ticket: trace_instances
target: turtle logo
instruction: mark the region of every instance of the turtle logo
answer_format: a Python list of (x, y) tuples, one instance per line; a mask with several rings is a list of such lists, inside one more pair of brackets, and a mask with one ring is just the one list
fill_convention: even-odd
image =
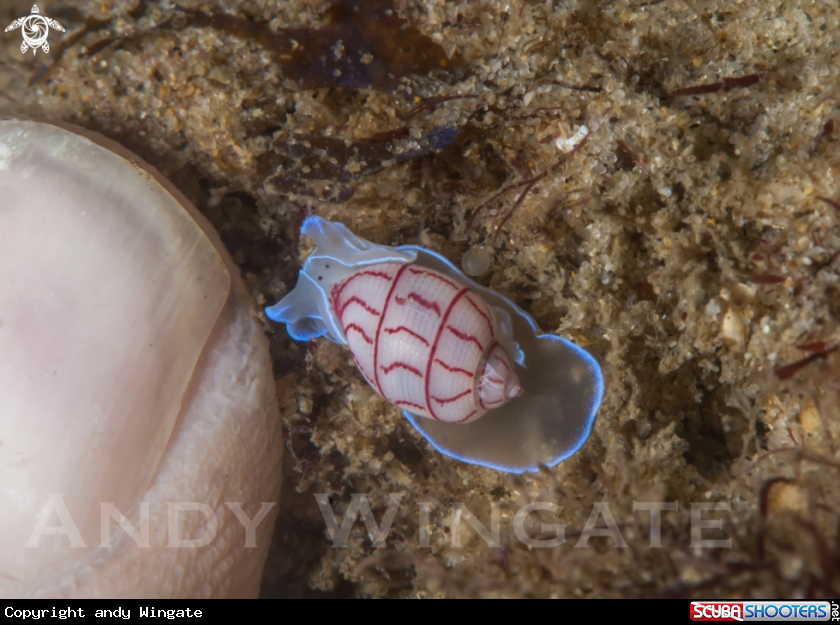
[(43, 49), (45, 53), (49, 53), (49, 46), (47, 39), (50, 27), (62, 32), (66, 31), (57, 21), (41, 15), (36, 4), (32, 6), (31, 15), (17, 19), (10, 24), (4, 31), (9, 32), (22, 26), (22, 33), (24, 41), (21, 45), (21, 52), (25, 54), (31, 46), (34, 55), (39, 47)]

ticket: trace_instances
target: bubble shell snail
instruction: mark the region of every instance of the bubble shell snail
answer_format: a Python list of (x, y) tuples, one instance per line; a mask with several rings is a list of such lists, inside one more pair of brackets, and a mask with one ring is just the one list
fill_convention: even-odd
[(514, 473), (538, 470), (540, 464), (552, 466), (575, 453), (588, 438), (604, 390), (600, 367), (586, 351), (559, 337), (541, 333), (533, 319), (508, 299), (473, 282), (442, 256), (419, 246), (407, 245), (394, 248), (362, 240), (342, 225), (312, 215), (305, 220), (300, 231), (312, 239), (316, 247), (303, 266), (296, 287), (277, 304), (265, 310), (270, 319), (287, 324), (290, 335), (298, 341), (323, 336), (349, 347), (363, 376), (380, 395), (403, 410), (406, 417), (436, 449), (456, 459)]

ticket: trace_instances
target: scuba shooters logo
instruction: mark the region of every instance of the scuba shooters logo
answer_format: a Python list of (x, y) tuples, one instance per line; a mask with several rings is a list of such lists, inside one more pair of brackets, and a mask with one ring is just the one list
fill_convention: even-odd
[(831, 604), (827, 601), (692, 601), (690, 605), (690, 620), (695, 621), (774, 621), (781, 622), (794, 621), (798, 622), (840, 620), (831, 616), (837, 612), (837, 602)]

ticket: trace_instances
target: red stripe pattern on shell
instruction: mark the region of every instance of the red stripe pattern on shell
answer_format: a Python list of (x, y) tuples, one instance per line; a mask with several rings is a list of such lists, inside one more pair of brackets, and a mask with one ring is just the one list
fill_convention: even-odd
[(482, 297), (456, 280), (433, 270), (409, 264), (383, 263), (362, 269), (335, 285), (331, 292), (331, 306), (345, 332), (349, 347), (363, 376), (386, 400), (415, 414), (447, 422), (465, 422), (479, 417), (487, 411), (478, 400), (479, 365), (483, 369), (491, 350), (495, 350), (493, 313)]

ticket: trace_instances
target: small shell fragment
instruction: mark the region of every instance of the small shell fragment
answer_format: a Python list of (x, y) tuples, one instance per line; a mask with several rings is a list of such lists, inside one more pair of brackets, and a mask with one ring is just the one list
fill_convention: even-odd
[(746, 342), (746, 328), (741, 315), (736, 309), (728, 309), (724, 316), (721, 325), (721, 335), (724, 342), (732, 351), (739, 352), (744, 351)]
[(560, 151), (566, 153), (571, 152), (589, 134), (589, 129), (583, 124), (572, 136), (568, 137), (562, 135), (556, 139), (555, 144)]
[(480, 246), (473, 246), (462, 256), (462, 267), (464, 271), (468, 276), (475, 277), (483, 275), (488, 269), (492, 260), (493, 250), (491, 248)]

